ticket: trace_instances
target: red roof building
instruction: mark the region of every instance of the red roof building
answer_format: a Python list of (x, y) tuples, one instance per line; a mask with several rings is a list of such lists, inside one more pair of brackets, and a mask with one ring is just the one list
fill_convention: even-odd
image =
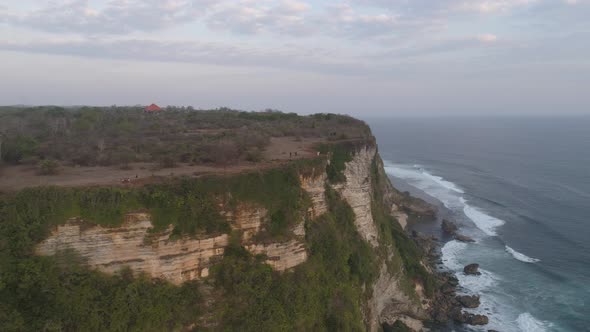
[(145, 112), (155, 112), (162, 111), (162, 109), (158, 106), (155, 104), (151, 104), (151, 105), (146, 107), (145, 110)]

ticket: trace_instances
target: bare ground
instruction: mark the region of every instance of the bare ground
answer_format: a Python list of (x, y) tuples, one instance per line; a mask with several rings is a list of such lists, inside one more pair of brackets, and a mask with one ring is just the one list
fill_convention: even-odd
[[(108, 167), (74, 167), (66, 166), (60, 167), (58, 175), (38, 175), (36, 167), (27, 165), (11, 166), (6, 166), (0, 169), (0, 191), (14, 191), (29, 187), (53, 185), (60, 186), (82, 186), (101, 185), (124, 186), (136, 186), (161, 181), (166, 178), (181, 176), (195, 176), (217, 174), (223, 175), (270, 168), (278, 166), (292, 160), (310, 158), (318, 155), (313, 146), (323, 141), (320, 139), (302, 139), (298, 140), (293, 137), (271, 138), (271, 143), (263, 153), (264, 160), (257, 163), (243, 162), (225, 167), (219, 166), (179, 164), (177, 168), (155, 169), (154, 164), (148, 163), (135, 163), (130, 165), (132, 169), (122, 169), (118, 166)], [(128, 183), (125, 179), (129, 179)]]

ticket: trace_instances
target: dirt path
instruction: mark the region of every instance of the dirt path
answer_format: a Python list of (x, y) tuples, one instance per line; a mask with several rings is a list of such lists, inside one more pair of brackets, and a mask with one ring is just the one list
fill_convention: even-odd
[[(244, 162), (226, 167), (214, 166), (181, 164), (177, 167), (173, 168), (154, 170), (154, 164), (148, 163), (135, 163), (130, 165), (132, 169), (125, 170), (118, 167), (61, 167), (58, 175), (42, 176), (36, 174), (36, 167), (23, 165), (3, 167), (0, 171), (0, 191), (14, 191), (29, 187), (53, 185), (64, 186), (110, 185), (121, 186), (127, 186), (140, 185), (160, 181), (166, 178), (180, 176), (197, 176), (209, 174), (233, 174), (247, 171), (265, 169), (278, 166), (294, 159), (302, 159), (317, 156), (317, 152), (312, 147), (323, 140), (318, 139), (305, 139), (297, 140), (293, 137), (271, 138), (271, 143), (264, 152), (264, 161), (257, 163), (250, 163)], [(129, 182), (123, 182), (122, 179), (129, 179)]]

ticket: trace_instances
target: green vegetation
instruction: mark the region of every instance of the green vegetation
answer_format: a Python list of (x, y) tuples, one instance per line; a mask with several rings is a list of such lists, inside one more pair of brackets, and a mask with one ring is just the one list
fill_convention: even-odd
[[(29, 331), (45, 330), (50, 331), (76, 330), (99, 331), (148, 331), (167, 330), (197, 321), (201, 311), (197, 285), (189, 283), (178, 288), (146, 277), (132, 278), (129, 271), (117, 276), (109, 276), (85, 269), (73, 253), (63, 253), (54, 257), (36, 257), (31, 254), (33, 244), (45, 237), (48, 226), (62, 222), (71, 216), (79, 216), (98, 224), (113, 225), (120, 221), (126, 211), (148, 208), (160, 222), (172, 222), (181, 233), (207, 229), (207, 225), (184, 224), (182, 220), (216, 220), (218, 214), (213, 203), (206, 200), (225, 190), (231, 194), (224, 197), (229, 206), (238, 202), (250, 202), (265, 205), (271, 215), (270, 234), (280, 234), (297, 217), (297, 211), (305, 211), (308, 198), (302, 193), (296, 176), (298, 168), (322, 165), (319, 161), (306, 161), (287, 168), (229, 178), (186, 179), (167, 184), (155, 184), (142, 189), (86, 188), (47, 188), (29, 189), (3, 197), (0, 203), (0, 330)], [(372, 290), (369, 286), (377, 275), (376, 258), (371, 248), (359, 235), (354, 224), (354, 212), (331, 188), (327, 187), (329, 211), (314, 221), (306, 223), (309, 260), (288, 273), (279, 274), (263, 263), (263, 257), (254, 257), (242, 248), (234, 235), (224, 258), (213, 270), (214, 283), (224, 294), (216, 309), (224, 330), (364, 330), (361, 306)]]
[(105, 166), (118, 165), (127, 169), (132, 162), (149, 162), (163, 168), (174, 167), (177, 163), (231, 165), (244, 160), (256, 162), (262, 158), (260, 151), (269, 145), (271, 137), (293, 136), (302, 137), (331, 138), (345, 134), (349, 137), (364, 138), (370, 136), (370, 130), (363, 122), (347, 116), (330, 114), (305, 116), (268, 110), (263, 112), (243, 112), (224, 108), (205, 111), (182, 107), (168, 107), (163, 111), (149, 114), (144, 112), (142, 107), (80, 107), (66, 108), (48, 106), (27, 108), (9, 107), (0, 107), (0, 159), (9, 164), (37, 164), (38, 160), (53, 159), (65, 166), (73, 165), (88, 166), (101, 165)]
[(174, 235), (196, 235), (200, 233), (228, 233), (230, 224), (220, 214), (218, 203), (224, 203), (228, 208), (237, 207), (237, 202), (249, 203), (265, 207), (271, 217), (266, 229), (260, 236), (274, 239), (290, 236), (289, 227), (302, 218), (310, 199), (301, 188), (297, 174), (301, 168), (313, 167), (312, 161), (303, 161), (278, 169), (273, 169), (258, 173), (248, 173), (230, 177), (221, 177), (185, 178), (167, 183), (153, 184), (138, 188), (83, 187), (79, 188), (44, 187), (26, 189), (13, 194), (6, 194), (0, 201), (0, 229), (2, 235), (13, 234), (4, 245), (16, 248), (22, 248), (23, 251), (15, 249), (14, 253), (28, 253), (33, 243), (40, 241), (47, 235), (50, 226), (60, 224), (71, 218), (78, 217), (90, 224), (117, 226), (122, 222), (125, 213), (144, 210), (149, 212), (153, 215), (154, 232), (163, 230), (170, 225), (174, 225)]
[(378, 227), (382, 246), (391, 246), (395, 250), (393, 262), (390, 262), (389, 268), (393, 271), (404, 271), (403, 277), (401, 281), (401, 285), (408, 295), (415, 294), (414, 287), (414, 281), (420, 281), (424, 286), (425, 294), (430, 297), (435, 292), (435, 278), (422, 266), (421, 262), (424, 257), (424, 253), (416, 244), (413, 240), (409, 238), (396, 219), (390, 215), (384, 205), (384, 201), (383, 184), (388, 180), (380, 171), (377, 157), (372, 162), (371, 178), (373, 191), (372, 206), (373, 217)]
[(179, 287), (143, 276), (133, 278), (130, 271), (125, 271), (118, 276), (108, 276), (98, 272), (91, 271), (81, 265), (70, 252), (54, 257), (37, 257), (31, 256), (17, 259), (8, 257), (2, 252), (0, 264), (0, 330), (5, 331), (160, 331), (177, 329), (196, 321), (200, 314), (201, 298), (196, 283), (186, 283)]
[(224, 259), (214, 269), (215, 284), (224, 291), (223, 299), (219, 301), (220, 322), (223, 330), (258, 331), (283, 331), (287, 330), (306, 331), (364, 331), (361, 309), (365, 297), (370, 294), (370, 287), (366, 288), (367, 295), (362, 293), (363, 285), (370, 285), (376, 276), (377, 270), (375, 257), (370, 247), (359, 235), (354, 224), (354, 214), (349, 205), (341, 199), (337, 193), (328, 188), (329, 211), (317, 219), (307, 224), (307, 236), (306, 240), (310, 255), (308, 261), (296, 267), (292, 272), (281, 274), (274, 271), (259, 258), (252, 256), (235, 241), (226, 251)]
[[(229, 224), (220, 216), (217, 204), (223, 200), (228, 207), (237, 206), (237, 202), (261, 205), (268, 209), (271, 219), (266, 233), (270, 238), (288, 236), (289, 227), (301, 217), (309, 200), (300, 187), (298, 172), (321, 164), (313, 160), (296, 163), (284, 168), (229, 177), (212, 177), (197, 179), (185, 179), (163, 184), (154, 184), (141, 188), (67, 188), (49, 187), (33, 188), (0, 197), (0, 330), (5, 331), (75, 331), (156, 331), (167, 330), (196, 321), (199, 314), (199, 296), (195, 285), (191, 284), (175, 287), (163, 282), (152, 281), (146, 277), (132, 278), (129, 273), (112, 277), (85, 269), (73, 256), (37, 257), (32, 254), (34, 244), (45, 238), (50, 226), (62, 223), (69, 218), (78, 217), (92, 223), (110, 226), (118, 225), (123, 219), (124, 214), (131, 211), (146, 210), (152, 213), (156, 231), (172, 223), (175, 235), (223, 232), (229, 232)], [(261, 269), (271, 274), (269, 266), (260, 263), (252, 269)], [(240, 264), (250, 264), (249, 259)]]
[(326, 171), (328, 179), (331, 183), (338, 183), (346, 181), (346, 178), (344, 174), (345, 166), (346, 163), (351, 161), (352, 159), (353, 150), (351, 150), (351, 146), (347, 144), (339, 143), (341, 144), (324, 144), (319, 147), (320, 152), (330, 155), (330, 160), (326, 167)]
[[(154, 233), (173, 225), (173, 236), (230, 233), (228, 221), (221, 215), (220, 204), (226, 209), (238, 208), (242, 204), (261, 206), (268, 210), (269, 219), (255, 241), (286, 240), (291, 237), (291, 226), (304, 219), (306, 231), (305, 243), (309, 256), (306, 262), (285, 273), (279, 273), (263, 262), (267, 257), (253, 255), (240, 245), (240, 233), (233, 232), (222, 260), (212, 268), (210, 280), (215, 300), (213, 307), (207, 307), (220, 330), (259, 331), (361, 331), (366, 329), (362, 310), (372, 294), (372, 286), (388, 253), (376, 250), (361, 238), (354, 223), (354, 212), (335, 190), (326, 184), (327, 212), (310, 222), (305, 216), (311, 201), (299, 182), (299, 176), (327, 170), (329, 183), (343, 182), (345, 165), (357, 148), (353, 143), (341, 142), (320, 147), (331, 156), (329, 166), (324, 158), (296, 161), (284, 167), (226, 177), (183, 178), (139, 187), (119, 188), (93, 187), (68, 188), (50, 187), (32, 188), (0, 196), (0, 331), (157, 331), (178, 329), (200, 322), (205, 309), (203, 298), (196, 283), (186, 283), (179, 287), (141, 275), (133, 277), (129, 270), (112, 277), (87, 269), (81, 259), (71, 252), (62, 252), (53, 257), (37, 257), (32, 254), (34, 245), (46, 237), (50, 228), (76, 216), (88, 224), (115, 226), (122, 222), (127, 212), (146, 211), (153, 215)], [(402, 286), (408, 294), (413, 293), (413, 281), (423, 282), (427, 296), (434, 290), (433, 278), (420, 263), (423, 253), (389, 214), (384, 202), (386, 178), (375, 159), (372, 165), (372, 212), (380, 234), (380, 250), (391, 248), (394, 254), (394, 262), (386, 261), (391, 271), (401, 277)], [(256, 114), (219, 111), (242, 121), (300, 121), (300, 117), (275, 112)], [(316, 121), (343, 121), (339, 116), (323, 115), (308, 117)], [(404, 331), (404, 325), (394, 325), (394, 331)], [(92, 116), (84, 115), (82, 119), (91, 123)], [(32, 155), (22, 152), (22, 159)]]
[(39, 173), (42, 175), (54, 175), (58, 173), (59, 164), (56, 161), (47, 159), (49, 160), (44, 160), (39, 163)]

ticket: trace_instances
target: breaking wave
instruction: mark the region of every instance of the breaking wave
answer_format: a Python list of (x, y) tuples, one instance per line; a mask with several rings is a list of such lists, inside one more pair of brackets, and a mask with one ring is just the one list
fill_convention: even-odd
[(541, 321), (533, 317), (530, 313), (527, 312), (519, 315), (516, 321), (520, 330), (524, 332), (542, 332), (547, 331), (550, 326), (550, 324), (546, 322)]
[(516, 251), (510, 247), (506, 245), (505, 248), (507, 252), (511, 254), (514, 258), (520, 261), (527, 263), (535, 263), (541, 261), (538, 259), (529, 257), (521, 253)]
[(487, 214), (480, 209), (469, 205), (462, 195), (465, 193), (459, 186), (439, 176), (434, 175), (428, 172), (418, 164), (412, 166), (387, 163), (385, 167), (386, 172), (391, 175), (402, 179), (411, 185), (423, 191), (439, 200), (448, 208), (452, 210), (462, 209), (465, 215), (484, 233), (489, 236), (497, 236), (495, 229), (506, 223), (502, 220), (494, 217)]
[(468, 205), (464, 199), (460, 199), (464, 204), (464, 213), (468, 218), (472, 220), (475, 225), (486, 234), (489, 236), (495, 236), (498, 234), (494, 231), (499, 227), (506, 223), (502, 220), (489, 215), (483, 212), (479, 209)]

